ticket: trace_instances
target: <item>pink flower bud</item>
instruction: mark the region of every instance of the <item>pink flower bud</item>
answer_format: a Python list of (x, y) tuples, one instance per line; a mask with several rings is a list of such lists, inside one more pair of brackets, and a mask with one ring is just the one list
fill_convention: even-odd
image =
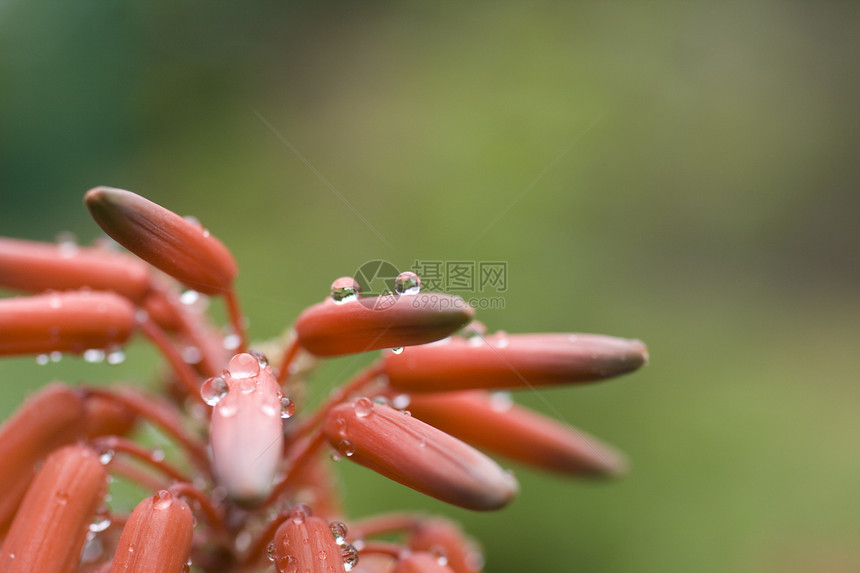
[(306, 350), (318, 356), (332, 356), (363, 352), (373, 350), (419, 345), (445, 338), (473, 319), (474, 311), (462, 298), (444, 294), (422, 293), (406, 296), (369, 297), (338, 303), (330, 299), (306, 309), (297, 320), (295, 326), (299, 341)]
[(90, 524), (105, 495), (107, 474), (95, 452), (82, 445), (71, 445), (58, 450), (48, 458), (27, 491), (0, 551), (0, 571), (7, 573), (70, 573), (76, 570)]
[(645, 364), (647, 360), (647, 348), (640, 341), (588, 334), (529, 334), (509, 335), (500, 333), (486, 338), (476, 337), (468, 339), (454, 338), (439, 344), (411, 348), (407, 353), (388, 355), (385, 359), (385, 372), (392, 387), (409, 392), (438, 392), (484, 388), (519, 388), (600, 380), (629, 372)]
[(85, 202), (93, 217), (106, 233), (139, 257), (172, 276), (190, 288), (206, 294), (218, 294), (229, 290), (238, 271), (235, 261), (226, 247), (202, 227), (132, 192), (105, 187), (91, 189), (85, 196)]
[(391, 479), (418, 491), (449, 503), (472, 510), (491, 510), (501, 508), (513, 499), (518, 489), (516, 481), (511, 474), (501, 469), (495, 462), (467, 444), (401, 411), (361, 398), (355, 402), (338, 405), (329, 412), (324, 424), (325, 436), (340, 454)]
[(88, 349), (102, 349), (125, 343), (136, 327), (134, 306), (125, 298), (111, 292), (87, 291), (66, 291), (26, 297), (19, 297), (0, 300), (0, 355), (10, 354), (47, 353), (58, 351), (68, 351), (80, 353)]
[(414, 416), (481, 449), (500, 454), (515, 460), (550, 470), (573, 475), (604, 476), (621, 474), (627, 466), (624, 457), (612, 448), (578, 430), (545, 417), (528, 409), (479, 391), (413, 395), (409, 407)]
[(189, 557), (192, 542), (194, 518), (188, 505), (181, 499), (174, 497), (169, 491), (161, 490), (152, 497), (145, 499), (138, 504), (126, 523), (121, 534), (110, 571), (112, 573), (136, 572), (145, 573), (172, 573), (184, 570)]
[(271, 549), (274, 562), (279, 572), (284, 573), (345, 573), (346, 570), (342, 554), (342, 547), (336, 543), (330, 527), (323, 519), (311, 515), (308, 507), (299, 505), (294, 508), (284, 522), (275, 533), (273, 545)]
[(232, 358), (222, 376), (208, 379), (201, 388), (201, 395), (206, 403), (214, 406), (210, 424), (210, 434), (213, 465), (218, 482), (227, 488), (228, 495), (237, 502), (253, 505), (264, 499), (270, 492), (282, 457), (283, 430), (280, 388), (269, 366), (251, 354), (241, 353)]

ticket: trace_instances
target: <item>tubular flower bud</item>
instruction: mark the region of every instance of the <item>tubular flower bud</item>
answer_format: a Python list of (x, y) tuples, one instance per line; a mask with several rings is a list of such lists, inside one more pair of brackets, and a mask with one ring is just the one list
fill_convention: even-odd
[(34, 476), (36, 464), (57, 448), (74, 442), (83, 437), (85, 429), (85, 410), (83, 402), (77, 393), (60, 384), (53, 384), (28, 399), (16, 413), (0, 427), (0, 514), (0, 532), (5, 531), (12, 520), (14, 513)]
[(399, 559), (390, 573), (456, 573), (452, 568), (447, 565), (447, 559), (443, 556), (437, 556), (427, 552), (419, 552), (415, 553), (411, 553)]
[(295, 327), (300, 344), (308, 351), (318, 356), (334, 356), (388, 348), (392, 348), (424, 344), (447, 337), (470, 321), (475, 313), (461, 297), (434, 293), (422, 293), (408, 296), (389, 295), (384, 297), (367, 297), (338, 303), (330, 299), (306, 309), (298, 318)]
[(484, 559), (481, 551), (472, 540), (465, 536), (457, 526), (445, 520), (436, 518), (421, 521), (408, 541), (410, 549), (418, 551), (433, 552), (441, 555), (445, 558), (448, 567), (456, 573), (479, 573), (483, 570)]
[(238, 271), (235, 261), (227, 248), (207, 231), (200, 226), (132, 192), (105, 187), (96, 187), (85, 195), (85, 202), (95, 220), (106, 233), (139, 257), (172, 276), (190, 288), (206, 294), (218, 294), (229, 290)]
[(86, 436), (90, 439), (102, 436), (114, 435), (119, 436), (127, 435), (135, 427), (136, 415), (129, 408), (116, 401), (99, 396), (88, 396), (85, 403)]
[(218, 482), (225, 487), (233, 500), (246, 505), (253, 505), (262, 500), (270, 493), (282, 454), (283, 447), (282, 398), (280, 388), (267, 363), (250, 354), (242, 353), (233, 357), (222, 375), (207, 380), (201, 388), (201, 395), (206, 403), (214, 406), (210, 424), (210, 433), (213, 466)]
[(415, 394), (408, 407), (414, 416), (481, 449), (497, 453), (518, 461), (565, 474), (597, 476), (618, 475), (626, 469), (624, 457), (612, 448), (578, 430), (545, 417), (526, 408), (516, 405), (507, 397), (495, 396), (479, 391), (467, 392), (428, 394)]
[(516, 481), (511, 474), (501, 469), (495, 462), (467, 444), (401, 411), (362, 398), (352, 403), (341, 404), (331, 409), (324, 422), (324, 431), (327, 439), (342, 455), (391, 479), (427, 495), (467, 509), (480, 510), (499, 509), (512, 500), (518, 489)]
[(0, 300), (0, 355), (59, 352), (68, 351), (80, 353), (88, 349), (102, 349), (125, 343), (135, 328), (135, 308), (128, 300), (114, 293), (93, 291), (68, 291)]
[(161, 490), (152, 497), (145, 499), (137, 505), (123, 528), (110, 571), (112, 573), (134, 572), (145, 573), (170, 573), (182, 571), (188, 561), (192, 543), (194, 518), (188, 505), (181, 499), (174, 497), (169, 491)]
[(150, 270), (144, 263), (126, 254), (98, 248), (4, 238), (0, 238), (0, 283), (4, 286), (34, 292), (49, 290), (72, 290), (86, 287), (96, 290), (109, 290), (137, 302), (143, 299), (150, 286)]
[(641, 341), (588, 334), (529, 334), (509, 335), (501, 333), (486, 338), (454, 339), (439, 344), (413, 348), (408, 353), (388, 355), (385, 359), (385, 372), (393, 388), (413, 392), (438, 392), (486, 388), (512, 388), (561, 384), (600, 380), (633, 371), (647, 362), (647, 349)]
[(270, 549), (274, 562), (280, 573), (345, 573), (344, 548), (353, 549), (348, 544), (338, 545), (329, 525), (325, 520), (311, 515), (310, 509), (306, 506), (298, 505), (292, 509), (288, 517), (275, 533), (273, 545)]
[(82, 445), (71, 445), (58, 450), (48, 458), (28, 489), (0, 551), (0, 569), (5, 573), (25, 572), (54, 573), (69, 573), (76, 570), (90, 524), (104, 497), (107, 475), (95, 452)]

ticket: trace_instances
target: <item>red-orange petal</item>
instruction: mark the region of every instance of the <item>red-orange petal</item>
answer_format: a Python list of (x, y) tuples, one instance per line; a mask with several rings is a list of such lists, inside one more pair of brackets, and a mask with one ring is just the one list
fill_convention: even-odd
[(311, 515), (308, 507), (299, 505), (294, 508), (284, 522), (275, 533), (273, 547), (274, 563), (280, 573), (346, 573), (340, 546), (336, 543), (330, 527), (325, 520)]
[(503, 455), (509, 458), (545, 469), (572, 475), (605, 476), (622, 474), (626, 467), (625, 458), (616, 450), (579, 430), (555, 421), (530, 410), (481, 391), (415, 394), (408, 407), (414, 416), (483, 450)]
[(137, 416), (131, 409), (116, 401), (97, 395), (89, 395), (85, 401), (86, 419), (86, 436), (91, 439), (102, 436), (114, 435), (119, 436), (127, 435), (134, 428)]
[(0, 493), (0, 533), (6, 530), (12, 520), (13, 516), (36, 472), (36, 464), (57, 448), (74, 442), (84, 437), (86, 414), (84, 403), (78, 393), (60, 384), (52, 384), (31, 397), (0, 428)]
[(150, 269), (141, 261), (124, 253), (108, 251), (104, 249), (4, 238), (0, 237), (0, 285), (12, 288), (34, 292), (50, 290), (72, 290), (86, 287), (96, 290), (110, 290), (137, 302), (142, 300), (150, 288)]
[(27, 491), (0, 551), (0, 571), (7, 573), (70, 573), (77, 570), (81, 552), (92, 520), (103, 500), (106, 488), (107, 472), (100, 462), (96, 453), (82, 445), (71, 445), (58, 450), (49, 456)]
[(411, 550), (443, 553), (448, 565), (455, 573), (480, 573), (484, 565), (484, 559), (480, 548), (457, 527), (452, 523), (440, 518), (433, 518), (421, 521), (407, 542)]
[(335, 356), (381, 349), (419, 345), (435, 341), (447, 337), (470, 321), (475, 311), (460, 297), (435, 293), (421, 293), (414, 295), (390, 295), (383, 297), (368, 297), (338, 303), (328, 299), (305, 310), (297, 320), (295, 326), (300, 345), (316, 356)]
[(139, 257), (172, 276), (190, 288), (206, 294), (218, 294), (229, 290), (238, 271), (235, 261), (227, 248), (204, 228), (132, 192), (105, 187), (97, 187), (86, 193), (85, 202), (95, 220), (106, 233)]
[(24, 297), (18, 297), (0, 300), (0, 355), (39, 353), (47, 353), (55, 351), (80, 353), (88, 349), (102, 349), (124, 344), (135, 329), (135, 309), (129, 300), (114, 293), (95, 291), (67, 291)]
[(337, 405), (328, 413), (324, 425), (324, 431), (327, 439), (342, 455), (391, 479), (418, 491), (454, 505), (475, 510), (488, 510), (499, 509), (511, 501), (519, 489), (515, 478), (482, 453), (461, 441), (401, 411), (361, 398), (355, 402)]
[(647, 362), (647, 349), (641, 341), (589, 334), (527, 334), (509, 335), (500, 333), (492, 336), (466, 339), (454, 338), (437, 344), (411, 348), (401, 354), (392, 354), (385, 357), (385, 372), (393, 388), (413, 392), (438, 392), (486, 388), (517, 388), (594, 381), (620, 375), (637, 369)]
[(111, 568), (111, 573), (174, 573), (183, 570), (189, 558), (193, 535), (194, 518), (189, 507), (182, 499), (175, 497), (168, 491), (162, 489), (152, 497), (145, 499), (138, 504), (126, 523), (121, 534)]

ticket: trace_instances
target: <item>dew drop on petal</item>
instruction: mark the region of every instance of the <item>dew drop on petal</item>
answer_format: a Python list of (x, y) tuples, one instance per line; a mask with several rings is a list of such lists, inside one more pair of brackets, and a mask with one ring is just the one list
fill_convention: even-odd
[(392, 405), (395, 409), (402, 410), (408, 407), (411, 401), (410, 395), (404, 393), (396, 396), (392, 399)]
[(111, 524), (110, 517), (106, 514), (97, 514), (93, 519), (89, 526), (89, 532), (97, 533), (106, 530)]
[(56, 363), (60, 362), (62, 360), (63, 356), (62, 352), (58, 351), (52, 351), (49, 356), (51, 362)]
[(111, 449), (106, 449), (101, 451), (99, 455), (99, 461), (102, 465), (106, 465), (110, 463), (115, 455), (115, 451)]
[(231, 376), (236, 379), (243, 379), (257, 376), (260, 372), (260, 364), (256, 357), (247, 353), (241, 353), (234, 356), (229, 362), (227, 368)]
[(375, 404), (391, 407), (391, 402), (389, 398), (385, 396), (380, 395), (373, 398), (374, 405)]
[(194, 290), (186, 290), (180, 294), (180, 302), (185, 305), (192, 305), (196, 303), (200, 298), (200, 293)]
[(48, 354), (40, 354), (36, 356), (36, 363), (39, 365), (45, 365), (49, 363), (50, 359), (50, 358)]
[(86, 362), (93, 363), (100, 363), (104, 361), (105, 357), (105, 352), (100, 349), (86, 349), (83, 354), (83, 358)]
[(234, 350), (238, 348), (241, 342), (241, 337), (237, 334), (229, 334), (224, 337), (222, 341), (222, 345), (225, 350)]
[(406, 271), (399, 274), (395, 279), (395, 291), (401, 295), (415, 295), (419, 293), (421, 288), (421, 278), (415, 273), (410, 271)]
[(110, 365), (115, 365), (122, 364), (126, 360), (126, 356), (125, 352), (121, 349), (115, 349), (109, 351), (106, 356), (106, 362)]
[(58, 504), (63, 505), (67, 505), (69, 498), (68, 492), (62, 490), (55, 493), (55, 498)]
[(334, 462), (338, 462), (342, 460), (342, 456), (335, 450), (332, 450), (329, 457)]
[(216, 376), (210, 378), (203, 382), (200, 389), (201, 398), (203, 399), (205, 403), (211, 406), (215, 406), (217, 404), (228, 394), (229, 390), (228, 384), (224, 378), (220, 376)]
[(359, 418), (365, 418), (373, 412), (374, 408), (373, 402), (367, 397), (362, 397), (355, 401), (354, 408), (355, 415)]
[(508, 412), (513, 406), (513, 400), (510, 392), (502, 391), (499, 391), (490, 393), (490, 408), (497, 412)]
[(154, 509), (159, 510), (163, 510), (168, 508), (172, 504), (173, 498), (172, 494), (166, 490), (159, 490), (153, 497), (153, 505)]
[(325, 560), (327, 556), (326, 552), (324, 550), (320, 550), (318, 553), (318, 556), (320, 560)]
[(159, 448), (155, 448), (150, 454), (150, 458), (152, 461), (159, 462), (163, 461), (165, 458), (165, 452)]
[(266, 549), (266, 553), (268, 560), (274, 562), (275, 560), (275, 547), (274, 543), (270, 543), (267, 547)]
[(312, 515), (312, 511), (308, 505), (304, 504), (297, 504), (291, 509), (290, 514), (291, 518), (294, 523), (304, 523), (307, 517)]
[(347, 533), (347, 526), (343, 522), (337, 521), (332, 521), (329, 525), (333, 535), (336, 544), (340, 545), (344, 544), (346, 539)]
[(355, 453), (356, 449), (355, 445), (351, 441), (347, 440), (342, 440), (337, 444), (337, 449), (339, 453), (347, 457), (351, 457)]
[(269, 365), (268, 359), (264, 353), (256, 350), (249, 352), (258, 362), (260, 367), (263, 368)]
[(358, 564), (359, 558), (358, 550), (352, 544), (344, 543), (341, 547), (341, 556), (344, 564), (344, 568), (347, 572), (351, 570)]
[(336, 303), (340, 304), (359, 299), (361, 291), (359, 283), (352, 277), (342, 277), (337, 279), (332, 283), (330, 292), (332, 300)]
[(181, 355), (184, 362), (188, 364), (197, 364), (201, 362), (203, 357), (200, 349), (195, 346), (187, 346), (182, 350)]
[(404, 347), (395, 347), (390, 350), (395, 354), (399, 354), (403, 353), (404, 349)]
[(278, 559), (277, 565), (278, 569), (284, 573), (297, 573), (298, 569), (298, 562), (295, 556), (291, 554), (288, 554)]
[(285, 419), (291, 418), (295, 411), (295, 405), (290, 398), (282, 395), (280, 398), (280, 418)]

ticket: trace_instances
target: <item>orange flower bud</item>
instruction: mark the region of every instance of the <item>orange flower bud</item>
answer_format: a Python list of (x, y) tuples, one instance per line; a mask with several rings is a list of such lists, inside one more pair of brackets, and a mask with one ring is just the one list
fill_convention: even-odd
[(224, 486), (233, 500), (243, 504), (253, 505), (266, 498), (271, 491), (282, 456), (283, 438), (282, 406), (280, 388), (268, 365), (251, 354), (241, 353), (232, 358), (222, 376), (208, 379), (201, 388), (201, 395), (206, 403), (215, 406), (210, 424), (210, 436), (213, 466), (219, 483)]
[(182, 571), (188, 560), (192, 544), (194, 517), (189, 507), (182, 499), (174, 497), (169, 491), (161, 490), (152, 497), (145, 499), (138, 504), (126, 523), (121, 534), (110, 571), (112, 573), (131, 572), (150, 573), (171, 573)]
[(401, 411), (362, 398), (352, 403), (341, 404), (331, 409), (324, 422), (324, 431), (327, 439), (342, 455), (391, 479), (418, 491), (449, 503), (472, 510), (491, 510), (501, 508), (513, 499), (518, 489), (516, 480), (488, 457), (459, 440)]
[(626, 466), (624, 457), (612, 448), (580, 431), (550, 419), (504, 399), (479, 391), (467, 392), (428, 394), (415, 394), (408, 407), (414, 416), (481, 449), (497, 453), (518, 461), (554, 471), (575, 475), (605, 476), (621, 474)]
[(190, 288), (206, 294), (218, 294), (229, 290), (238, 271), (236, 263), (228, 249), (207, 231), (200, 226), (132, 192), (105, 187), (97, 187), (86, 193), (85, 202), (95, 220), (105, 232), (136, 255), (175, 278)]
[(117, 401), (96, 395), (89, 395), (85, 401), (86, 419), (86, 436), (91, 439), (96, 437), (113, 435), (120, 436), (127, 435), (135, 427), (136, 415), (132, 410)]
[(53, 384), (28, 399), (11, 418), (0, 427), (0, 493), (0, 532), (4, 531), (11, 522), (15, 512), (36, 472), (36, 464), (57, 448), (77, 441), (84, 436), (86, 415), (83, 401), (76, 392), (60, 384)]
[(289, 516), (275, 533), (273, 545), (271, 549), (275, 565), (280, 573), (345, 573), (344, 558), (342, 554), (342, 547), (337, 544), (331, 529), (325, 520), (311, 515), (309, 507), (300, 505), (292, 509)]
[(68, 351), (80, 353), (88, 349), (101, 349), (122, 344), (129, 338), (135, 327), (135, 308), (128, 300), (114, 293), (94, 291), (68, 291), (25, 297), (19, 297), (0, 300), (0, 355), (38, 353), (47, 353), (55, 351)]
[(475, 313), (461, 297), (434, 293), (421, 293), (414, 295), (390, 295), (383, 297), (370, 297), (338, 302), (328, 299), (305, 310), (296, 321), (295, 327), (300, 344), (308, 351), (318, 356), (334, 356), (383, 349), (419, 345), (445, 338), (470, 321)]
[(409, 540), (409, 546), (412, 550), (431, 552), (444, 557), (447, 562), (447, 566), (456, 573), (479, 573), (483, 570), (484, 560), (481, 550), (455, 525), (445, 520), (438, 518), (433, 518), (421, 522)]
[(399, 559), (390, 573), (456, 573), (447, 564), (446, 558), (426, 552), (418, 552), (416, 553), (411, 553)]
[(86, 287), (96, 290), (110, 290), (138, 303), (143, 299), (150, 287), (150, 269), (142, 262), (126, 254), (97, 248), (72, 246), (4, 238), (0, 238), (0, 285), (35, 292), (50, 290), (72, 290)]
[(100, 462), (96, 453), (82, 445), (71, 445), (58, 450), (48, 458), (28, 489), (0, 551), (0, 571), (7, 573), (69, 573), (76, 571), (89, 526), (98, 508), (102, 504), (106, 488), (107, 472)]
[(392, 354), (385, 357), (385, 372), (393, 388), (412, 392), (438, 392), (484, 388), (516, 388), (593, 381), (620, 375), (638, 368), (647, 362), (647, 349), (641, 341), (587, 334), (531, 334), (509, 335), (501, 333), (487, 338), (476, 337), (469, 339), (454, 338), (439, 344), (412, 348), (400, 355)]

